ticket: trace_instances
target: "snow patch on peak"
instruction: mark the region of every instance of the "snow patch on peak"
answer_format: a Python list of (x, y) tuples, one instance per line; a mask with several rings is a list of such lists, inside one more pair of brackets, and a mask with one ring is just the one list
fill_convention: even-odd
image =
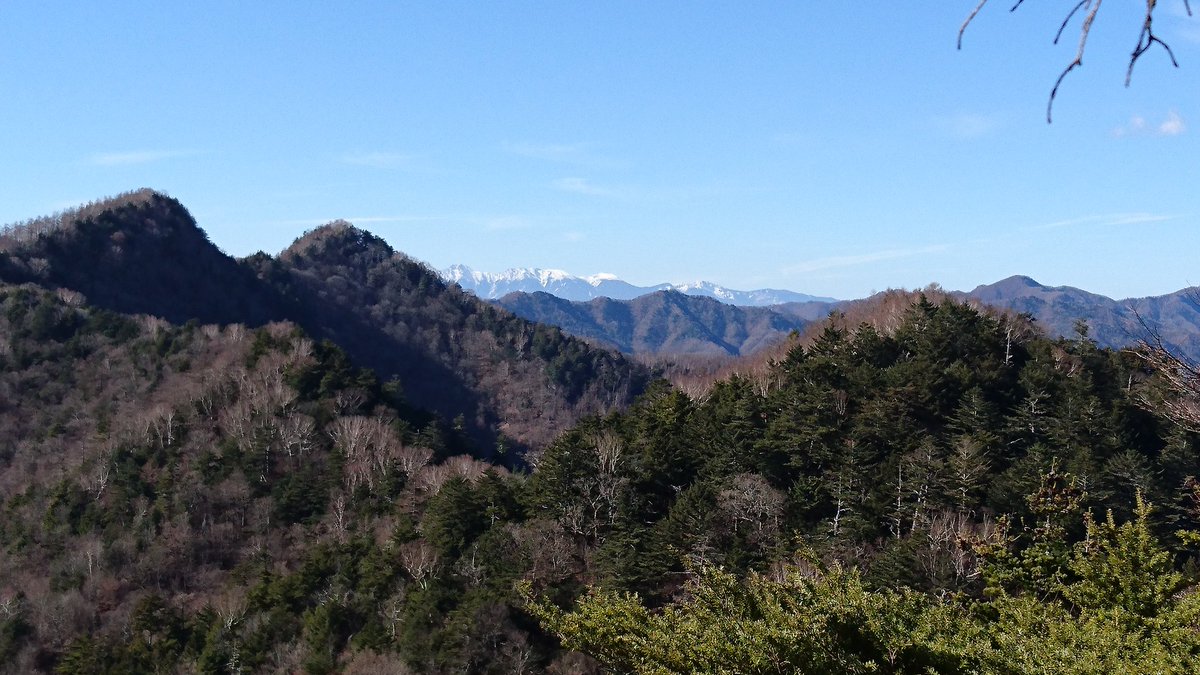
[(484, 282), (488, 276), (484, 273), (476, 271), (465, 265), (457, 264), (439, 272), (445, 280), (462, 285), (464, 281), (469, 279), (476, 284)]
[(532, 280), (536, 280), (543, 285), (552, 281), (562, 281), (576, 278), (563, 270), (527, 267), (525, 268), (510, 268), (499, 274), (485, 274), (484, 277), (490, 282), (516, 282)]
[(609, 273), (598, 273), (584, 278), (587, 282), (593, 286), (597, 286), (606, 281), (619, 281), (619, 279), (616, 275)]
[(545, 285), (551, 282), (559, 282), (577, 279), (578, 278), (562, 270), (554, 269), (540, 269), (535, 271), (537, 272), (537, 277), (542, 284)]

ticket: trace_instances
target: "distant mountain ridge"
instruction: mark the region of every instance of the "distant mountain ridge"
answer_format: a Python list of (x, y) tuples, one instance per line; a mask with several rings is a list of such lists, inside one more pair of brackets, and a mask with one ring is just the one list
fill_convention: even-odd
[(494, 302), (521, 317), (556, 326), (568, 333), (625, 353), (641, 355), (737, 356), (749, 354), (783, 339), (792, 331), (804, 328), (810, 321), (763, 307), (739, 307), (707, 297), (690, 296), (675, 290), (665, 290), (627, 300), (598, 298), (584, 302), (566, 300), (544, 292), (509, 294)]
[(834, 299), (779, 289), (733, 290), (711, 282), (699, 281), (674, 284), (664, 283), (651, 286), (637, 286), (624, 281), (611, 274), (603, 273), (580, 277), (562, 270), (539, 268), (512, 268), (498, 274), (478, 271), (464, 265), (454, 265), (439, 272), (446, 281), (459, 284), (463, 288), (486, 300), (496, 300), (515, 292), (531, 293), (544, 292), (564, 300), (585, 301), (601, 298), (628, 300), (662, 291), (676, 291), (691, 296), (706, 297), (737, 306), (760, 307), (792, 302), (835, 302)]
[(1000, 308), (1031, 314), (1047, 333), (1053, 336), (1070, 336), (1074, 334), (1076, 320), (1087, 322), (1090, 337), (1102, 346), (1118, 348), (1129, 346), (1149, 336), (1148, 331), (1155, 331), (1166, 346), (1195, 361), (1200, 361), (1200, 288), (1190, 287), (1164, 295), (1139, 298), (1114, 299), (1068, 286), (1048, 287), (1026, 276), (1016, 275), (991, 284), (981, 285), (970, 291), (953, 294)]
[[(671, 289), (629, 299), (597, 298), (585, 301), (569, 301), (544, 292), (509, 294), (493, 302), (531, 321), (554, 325), (573, 335), (629, 354), (655, 356), (745, 356), (784, 339), (787, 335), (827, 316), (832, 311), (846, 311), (851, 304), (870, 302), (879, 295), (860, 300), (835, 302), (812, 301), (783, 303), (765, 307), (738, 307), (706, 297), (695, 297)], [(1026, 276), (1015, 276), (968, 291), (950, 291), (949, 296), (1030, 315), (1050, 337), (1072, 337), (1079, 319), (1087, 324), (1089, 337), (1103, 347), (1124, 348), (1150, 337), (1149, 329), (1157, 333), (1167, 347), (1200, 363), (1200, 289), (1188, 288), (1164, 296), (1117, 300), (1068, 286), (1048, 287)]]

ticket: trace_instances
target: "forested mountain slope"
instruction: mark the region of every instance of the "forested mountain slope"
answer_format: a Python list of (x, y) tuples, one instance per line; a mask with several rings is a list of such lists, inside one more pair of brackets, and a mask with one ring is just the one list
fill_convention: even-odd
[[(119, 673), (193, 670), (201, 672), (328, 671), (339, 661), (352, 661), (349, 644), (390, 644), (399, 637), (426, 650), (448, 617), (429, 618), (426, 604), (405, 604), (403, 576), (441, 573), (431, 541), (459, 547), (457, 528), (477, 526), (439, 513), (433, 502), (457, 499), (474, 488), (485, 490), (503, 518), (512, 483), (505, 470), (468, 457), (468, 440), (434, 416), (412, 408), (370, 371), (353, 368), (341, 349), (309, 340), (292, 324), (274, 323), (252, 332), (237, 324), (172, 326), (157, 318), (125, 316), (81, 305), (78, 294), (2, 285), (0, 305), (0, 570), (0, 672)], [(475, 627), (458, 623), (445, 634), (454, 641), (476, 639)], [(502, 608), (494, 623), (530, 651), (530, 637), (506, 626)], [(403, 672), (403, 662), (426, 658), (414, 652), (390, 659), (390, 672)], [(490, 605), (482, 592), (463, 612), (485, 611)], [(505, 661), (491, 653), (501, 673)]]
[[(618, 419), (583, 426), (550, 448), (531, 480), (531, 492), (543, 507), (577, 515), (568, 526), (592, 543), (600, 591), (582, 596), (575, 612), (562, 614), (553, 593), (529, 587), (538, 615), (570, 644), (597, 656), (621, 672), (910, 672), (969, 673), (1092, 672), (1098, 662), (1117, 672), (1193, 672), (1200, 664), (1194, 542), (1172, 533), (1200, 527), (1196, 477), (1200, 468), (1200, 442), (1139, 403), (1154, 398), (1158, 384), (1135, 355), (1101, 349), (1088, 338), (1048, 340), (1021, 319), (919, 296), (899, 312), (879, 315), (881, 326), (829, 324), (809, 345), (797, 345), (762, 379), (731, 378), (696, 400), (662, 391)], [(690, 578), (684, 593), (668, 579)]]
[(425, 266), (397, 252), (380, 239), (344, 223), (329, 224), (307, 234), (273, 260), (262, 256), (248, 260), (280, 293), (300, 299), (299, 324), (344, 346), (357, 361), (389, 376), (398, 376), (411, 400), (439, 411), (466, 411), (465, 423), (470, 427), (491, 430), (496, 437), (526, 446), (546, 443), (585, 414), (610, 411), (627, 405), (645, 386), (651, 376), (646, 369), (613, 352), (592, 347), (554, 327), (528, 322), (444, 283)]
[[(984, 600), (984, 545), (1065, 581), (1081, 578), (1069, 554), (1085, 534), (1082, 508), (1130, 518), (1138, 491), (1159, 506), (1146, 523), (1155, 534), (1200, 525), (1195, 476), (1200, 475), (1200, 442), (1137, 404), (1157, 386), (1135, 357), (1099, 349), (1089, 340), (1050, 340), (967, 306), (917, 297), (881, 327), (829, 325), (808, 347), (795, 347), (760, 381), (732, 377), (696, 400), (659, 383), (625, 413), (586, 419), (551, 443), (526, 476), (469, 458), (470, 439), (407, 402), (371, 372), (353, 368), (344, 351), (309, 339), (295, 325), (275, 323), (256, 330), (124, 316), (85, 305), (77, 293), (7, 285), (0, 295), (0, 570), (0, 672), (108, 673), (153, 671), (248, 672), (598, 672), (595, 661), (561, 649), (523, 608), (517, 581), (535, 596), (570, 604), (587, 585), (636, 590), (651, 607), (675, 597), (697, 564), (722, 566), (734, 579), (720, 582), (727, 598), (742, 574), (786, 569), (799, 549), (822, 566), (853, 567), (862, 587), (839, 585), (855, 603), (839, 621), (856, 654), (872, 654), (875, 600), (854, 590), (906, 588), (902, 609), (948, 597)], [(319, 259), (326, 232), (288, 254)], [(1184, 565), (1193, 549), (1176, 539), (1163, 560)], [(1020, 594), (1018, 564), (1003, 586)], [(1044, 521), (1054, 524), (1049, 546), (1038, 531)]]
[(736, 568), (767, 564), (796, 534), (833, 557), (850, 554), (879, 583), (905, 582), (916, 587), (970, 586), (971, 579), (942, 566), (954, 552), (921, 549), (931, 526), (976, 529), (986, 514), (1029, 514), (1026, 500), (1052, 465), (1084, 478), (1091, 505), (1128, 514), (1137, 488), (1166, 508), (1186, 508), (1185, 478), (1200, 471), (1195, 438), (1177, 431), (1136, 404), (1133, 386), (1145, 376), (1136, 357), (1099, 349), (1090, 340), (1052, 341), (1023, 330), (1011, 331), (1008, 317), (987, 315), (949, 300), (936, 304), (920, 298), (889, 329), (828, 327), (808, 348), (797, 346), (761, 382), (736, 377), (719, 384), (700, 401), (664, 391), (616, 421), (587, 425), (566, 435), (547, 452), (532, 480), (548, 490), (542, 497), (569, 511), (594, 498), (596, 438), (615, 436), (625, 468), (611, 477), (622, 487), (601, 519), (588, 518), (582, 527), (613, 547), (636, 546), (642, 555), (617, 556), (629, 585), (648, 591), (679, 562), (661, 551), (689, 551)]
[(412, 402), (455, 419), (483, 444), (527, 446), (545, 443), (584, 415), (625, 406), (648, 382), (648, 371), (616, 354), (592, 347), (553, 328), (524, 321), (445, 284), (427, 267), (395, 251), (380, 239), (342, 222), (316, 229), (277, 257), (259, 254), (238, 262), (215, 248), (178, 201), (147, 189), (8, 229), (0, 239), (0, 279), (79, 291), (93, 305), (120, 312), (148, 313), (180, 324), (190, 320), (258, 326), (276, 320), (294, 321), (315, 339), (333, 339), (360, 365), (370, 366), (384, 378), (398, 377)]

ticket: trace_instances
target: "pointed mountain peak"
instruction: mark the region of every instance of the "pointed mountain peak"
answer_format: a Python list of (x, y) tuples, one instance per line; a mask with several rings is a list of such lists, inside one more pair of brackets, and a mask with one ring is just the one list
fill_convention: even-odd
[(254, 273), (215, 247), (181, 202), (158, 191), (143, 189), (95, 202), (52, 216), (19, 224), (0, 236), (0, 279), (13, 283), (34, 283), (50, 288), (67, 288), (81, 293), (91, 304), (118, 312), (152, 314), (180, 324), (194, 318), (204, 323), (263, 322), (270, 319), (270, 298), (254, 289)]
[(1032, 278), (1024, 275), (1013, 275), (996, 283), (995, 285), (1017, 286), (1036, 287), (1042, 287), (1044, 286)]
[(1028, 276), (1020, 275), (1014, 275), (994, 283), (981, 285), (973, 290), (968, 294), (986, 302), (992, 302), (999, 298), (1006, 297), (1023, 297), (1042, 292), (1049, 289)]
[(365, 254), (373, 258), (381, 259), (393, 256), (396, 252), (385, 240), (355, 226), (346, 220), (338, 219), (322, 225), (307, 232), (281, 253), (280, 257), (284, 259), (292, 259), (300, 257), (355, 256)]
[[(99, 234), (117, 235), (121, 238), (136, 237), (145, 232), (161, 237), (165, 230), (181, 230), (194, 231), (207, 238), (185, 207), (180, 202), (164, 193), (148, 188), (143, 188), (90, 202), (47, 216), (35, 218), (0, 228), (0, 251), (14, 252), (24, 247), (34, 245), (45, 237), (68, 238), (79, 236), (87, 237)], [(140, 211), (138, 217), (130, 217), (133, 211)]]

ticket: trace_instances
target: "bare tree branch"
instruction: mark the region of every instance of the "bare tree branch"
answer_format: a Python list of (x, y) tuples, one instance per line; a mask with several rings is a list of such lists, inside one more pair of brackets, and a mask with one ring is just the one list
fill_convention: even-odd
[(962, 47), (963, 34), (972, 21), (984, 6), (988, 0), (981, 0), (978, 4), (966, 19), (961, 26), (958, 35), (957, 47), (960, 51)]
[(1148, 367), (1157, 373), (1167, 388), (1167, 395), (1160, 400), (1148, 397), (1144, 394), (1139, 397), (1143, 405), (1161, 412), (1177, 425), (1189, 431), (1200, 433), (1200, 365), (1179, 355), (1165, 344), (1158, 330), (1134, 309), (1134, 315), (1142, 328), (1143, 336), (1139, 339), (1137, 348), (1130, 351), (1142, 359)]
[[(1153, 19), (1153, 12), (1156, 6), (1157, 0), (1146, 0), (1147, 7), (1142, 30), (1139, 36), (1137, 45), (1132, 53), (1127, 72), (1125, 83), (1126, 88), (1130, 85), (1134, 67), (1137, 61), (1156, 43), (1162, 46), (1167, 53), (1174, 67), (1178, 69), (1179, 65), (1170, 46), (1159, 38), (1153, 31), (1152, 25)], [(1185, 0), (1185, 5), (1190, 16), (1191, 11)]]
[(1052, 44), (1058, 44), (1065, 29), (1074, 15), (1083, 7), (1088, 4), (1089, 0), (1080, 0), (1068, 14), (1064, 19), (1058, 30)]
[[(1078, 0), (1064, 18), (1055, 35), (1053, 43), (1058, 44), (1070, 22), (1082, 10), (1087, 10), (1079, 31), (1079, 42), (1076, 54), (1059, 75), (1050, 93), (1046, 113), (1047, 122), (1051, 124), (1053, 107), (1058, 91), (1068, 74), (1081, 66), (1090, 32), (1103, 0)], [(1130, 85), (1134, 68), (1142, 56), (1156, 45), (1162, 47), (1170, 59), (1173, 66), (1180, 67), (1172, 49), (1153, 29), (1153, 16), (1158, 4), (1158, 0), (1145, 0), (1146, 8), (1138, 41), (1130, 57), (1125, 81), (1126, 87)], [(958, 34), (957, 46), (961, 51), (964, 32), (986, 4), (988, 0), (980, 0), (961, 25)], [(1014, 12), (1024, 4), (1025, 0), (1015, 0), (1009, 11)], [(1182, 0), (1188, 16), (1193, 16), (1189, 0)]]
[(1075, 58), (1060, 75), (1053, 88), (1050, 95), (1047, 108), (1047, 122), (1052, 124), (1052, 107), (1059, 88), (1066, 76), (1073, 70), (1082, 65), (1082, 58), (1086, 48), (1086, 43), (1094, 20), (1103, 1), (1101, 0), (1087, 0), (1086, 5), (1090, 5), (1090, 9), (1081, 26), (1079, 47)]

